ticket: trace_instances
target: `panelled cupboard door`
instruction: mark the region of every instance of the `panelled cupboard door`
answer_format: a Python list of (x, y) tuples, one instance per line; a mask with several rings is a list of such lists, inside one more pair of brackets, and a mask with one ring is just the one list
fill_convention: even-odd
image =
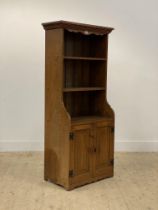
[(95, 138), (94, 142), (95, 141), (96, 152), (94, 158), (94, 176), (112, 176), (113, 170), (113, 161), (114, 139), (113, 127), (109, 126), (105, 126), (104, 124), (97, 124), (96, 127), (95, 131), (96, 133)]
[(70, 135), (70, 172), (69, 170), (70, 184), (72, 184), (83, 183), (89, 180), (91, 176), (92, 166), (90, 154), (91, 154), (92, 143), (91, 132), (92, 132), (91, 127), (90, 125), (79, 125), (74, 127), (71, 134)]

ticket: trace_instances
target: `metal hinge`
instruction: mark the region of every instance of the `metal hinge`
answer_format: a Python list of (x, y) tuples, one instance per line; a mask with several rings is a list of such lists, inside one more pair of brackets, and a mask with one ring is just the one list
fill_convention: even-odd
[(111, 127), (111, 132), (114, 133), (114, 127)]
[(112, 165), (113, 167), (114, 163), (114, 159), (111, 159), (110, 161), (110, 165)]
[(74, 171), (73, 170), (69, 170), (69, 177), (73, 177), (74, 175)]
[(72, 140), (74, 139), (74, 134), (75, 133), (71, 132), (69, 134), (69, 139)]

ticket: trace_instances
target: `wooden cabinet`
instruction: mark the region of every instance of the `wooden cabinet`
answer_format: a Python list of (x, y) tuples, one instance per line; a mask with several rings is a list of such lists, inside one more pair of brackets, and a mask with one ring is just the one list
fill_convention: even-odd
[(91, 25), (62, 21), (43, 23), (46, 36), (45, 42), (46, 46), (45, 51), (45, 136), (45, 152), (44, 173), (45, 179), (63, 186), (68, 190), (78, 186), (104, 178), (113, 176), (114, 148), (114, 113), (107, 101), (106, 96), (108, 46), (108, 34), (114, 29), (107, 27), (103, 27)]
[(72, 186), (78, 186), (90, 182), (94, 181), (96, 179), (100, 179), (105, 177), (109, 177), (113, 175), (113, 163), (114, 159), (113, 155), (114, 153), (113, 149), (114, 141), (114, 132), (113, 127), (109, 122), (108, 126), (107, 123), (102, 122), (98, 123), (83, 125), (78, 125), (73, 127), (72, 130), (70, 138), (70, 182)]

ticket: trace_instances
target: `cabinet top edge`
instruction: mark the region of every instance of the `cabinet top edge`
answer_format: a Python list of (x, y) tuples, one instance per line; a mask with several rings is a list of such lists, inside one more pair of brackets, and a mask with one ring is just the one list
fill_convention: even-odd
[(69, 21), (59, 20), (61, 21), (57, 21), (42, 23), (42, 25), (45, 30), (49, 30), (53, 29), (60, 28), (71, 30), (82, 31), (87, 31), (97, 33), (105, 34), (110, 33), (113, 29), (114, 31), (114, 28), (101, 26), (94, 25), (82, 23), (71, 22)]

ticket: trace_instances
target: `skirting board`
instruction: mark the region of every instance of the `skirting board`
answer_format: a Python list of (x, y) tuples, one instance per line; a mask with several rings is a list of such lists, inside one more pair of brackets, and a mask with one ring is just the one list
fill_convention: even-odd
[(29, 151), (43, 151), (44, 149), (44, 143), (41, 141), (34, 140), (30, 141), (15, 141), (11, 140), (13, 141), (0, 141), (0, 152), (13, 152), (11, 151), (15, 152), (17, 151), (22, 152)]
[[(158, 152), (158, 141), (116, 141), (115, 144), (115, 151), (118, 152)], [(27, 151), (43, 151), (44, 149), (44, 143), (41, 141), (0, 141), (0, 152), (4, 152)]]
[(158, 152), (158, 141), (116, 141), (115, 144), (115, 151), (122, 152)]

